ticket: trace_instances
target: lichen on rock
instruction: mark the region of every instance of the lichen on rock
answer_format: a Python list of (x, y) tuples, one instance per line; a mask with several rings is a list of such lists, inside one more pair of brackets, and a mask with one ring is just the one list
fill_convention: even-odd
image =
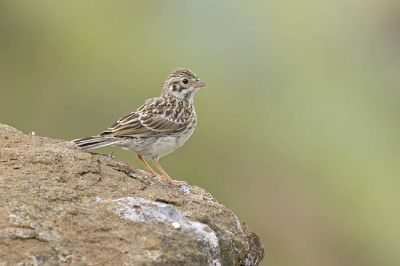
[(264, 250), (257, 236), (228, 209), (219, 203), (208, 193), (199, 187), (191, 186), (176, 187), (163, 184), (139, 170), (134, 169), (110, 157), (81, 151), (68, 142), (24, 134), (11, 127), (0, 124), (0, 262), (12, 265), (17, 264), (24, 265), (117, 265), (258, 265), (264, 254)]

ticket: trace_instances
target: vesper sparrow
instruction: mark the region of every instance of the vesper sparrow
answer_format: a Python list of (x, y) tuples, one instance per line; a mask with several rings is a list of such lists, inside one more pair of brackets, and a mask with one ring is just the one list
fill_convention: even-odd
[(169, 183), (177, 184), (181, 183), (172, 179), (161, 166), (158, 162), (159, 158), (166, 155), (171, 152), (180, 147), (188, 140), (196, 127), (197, 119), (193, 99), (198, 90), (206, 85), (203, 81), (199, 80), (196, 74), (189, 70), (185, 69), (175, 69), (165, 82), (160, 96), (146, 100), (145, 103), (136, 110), (121, 118), (105, 131), (96, 136), (73, 140), (74, 143), (84, 150), (94, 149), (111, 145), (115, 145), (133, 151), (147, 170), (152, 176), (158, 175), (150, 166), (143, 157), (149, 158), (160, 172), (163, 179)]

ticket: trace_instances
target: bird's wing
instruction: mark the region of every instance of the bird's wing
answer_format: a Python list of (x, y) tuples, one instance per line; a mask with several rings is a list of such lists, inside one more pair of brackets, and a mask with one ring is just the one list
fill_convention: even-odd
[(151, 103), (146, 103), (140, 107), (137, 111), (131, 113), (123, 117), (116, 122), (109, 128), (107, 130), (100, 134), (101, 136), (114, 137), (136, 137), (156, 135), (160, 133), (171, 133), (178, 132), (184, 129), (187, 124), (187, 120), (179, 121), (173, 121), (171, 117), (162, 116), (160, 111), (162, 111), (163, 106), (159, 102), (155, 101)]
[(135, 111), (121, 118), (105, 131), (100, 134), (101, 136), (114, 137), (120, 137), (136, 135), (136, 136), (144, 134), (146, 134), (147, 130), (141, 123), (138, 115)]

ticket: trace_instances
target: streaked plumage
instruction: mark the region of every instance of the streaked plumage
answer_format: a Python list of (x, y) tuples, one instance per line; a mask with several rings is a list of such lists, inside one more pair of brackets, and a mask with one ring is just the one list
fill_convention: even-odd
[(146, 157), (152, 159), (154, 164), (160, 171), (165, 180), (171, 182), (172, 180), (161, 167), (158, 162), (159, 158), (169, 153), (182, 146), (192, 134), (197, 124), (197, 119), (193, 101), (193, 97), (199, 89), (205, 85), (194, 73), (189, 70), (183, 69), (176, 69), (169, 77), (166, 81), (159, 97), (149, 99), (135, 111), (121, 118), (105, 131), (96, 136), (74, 140), (73, 142), (83, 149), (88, 150), (102, 147), (112, 145), (120, 146), (135, 152), (150, 174), (156, 174), (142, 157)]

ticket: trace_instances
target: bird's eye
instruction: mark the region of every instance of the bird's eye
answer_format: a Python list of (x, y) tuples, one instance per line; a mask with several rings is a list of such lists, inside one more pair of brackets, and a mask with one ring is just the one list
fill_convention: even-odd
[(184, 79), (181, 81), (185, 84), (188, 84), (189, 80), (188, 82), (188, 79)]

